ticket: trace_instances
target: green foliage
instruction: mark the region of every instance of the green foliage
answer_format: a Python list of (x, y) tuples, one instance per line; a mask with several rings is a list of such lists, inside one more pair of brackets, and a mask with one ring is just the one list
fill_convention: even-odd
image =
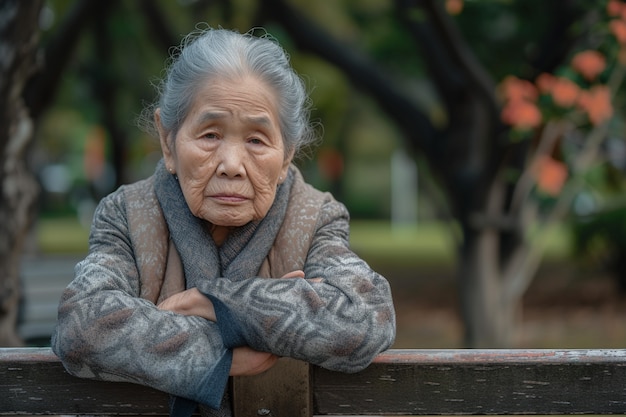
[[(205, 1), (178, 1), (156, 0), (152, 3), (162, 12), (173, 43), (166, 47), (156, 35), (149, 17), (142, 10), (142, 2), (124, 0), (111, 3), (103, 22), (81, 32), (79, 45), (64, 73), (55, 103), (44, 119), (38, 142), (46, 161), (68, 164), (77, 183), (84, 182), (81, 165), (86, 134), (95, 124), (106, 127), (103, 105), (93, 91), (103, 81), (112, 81), (115, 86), (115, 119), (127, 135), (125, 156), (128, 172), (123, 183), (148, 175), (159, 151), (156, 142), (136, 127), (135, 120), (146, 102), (151, 102), (155, 96), (153, 85), (161, 77), (169, 46), (175, 45), (200, 22), (245, 31), (263, 22), (264, 27), (289, 51), (294, 66), (305, 78), (315, 106), (313, 116), (323, 127), (323, 142), (320, 149), (333, 148), (345, 156), (345, 173), (337, 183), (321, 177), (314, 160), (300, 162), (311, 181), (320, 188), (334, 190), (355, 216), (384, 218), (389, 216), (390, 155), (402, 142), (400, 133), (378, 108), (352, 87), (349, 80), (341, 71), (317, 57), (300, 52), (285, 30), (270, 19), (271, 13), (259, 0)], [(447, 119), (425, 71), (425, 63), (430, 57), (421, 55), (419, 46), (400, 22), (393, 2), (350, 0), (317, 1), (293, 0), (292, 4), (336, 38), (367, 55), (407, 90), (436, 126), (444, 126)], [(550, 20), (552, 15), (543, 11), (556, 6), (541, 0), (492, 0), (488, 1), (466, 1), (463, 13), (453, 18), (462, 36), (494, 79), (498, 80), (507, 74), (530, 75), (537, 71), (538, 53), (541, 41), (556, 23)], [(60, 28), (64, 18), (77, 1), (48, 0), (47, 7), (55, 15), (43, 36), (44, 46)], [(105, 30), (110, 46), (103, 52), (96, 42), (96, 26)], [(604, 8), (592, 0), (582, 0), (577, 3), (581, 11)], [(423, 20), (426, 15), (418, 9), (414, 9), (416, 19)], [(582, 34), (586, 27), (579, 24), (571, 29)], [(420, 172), (429, 172), (421, 166)]]

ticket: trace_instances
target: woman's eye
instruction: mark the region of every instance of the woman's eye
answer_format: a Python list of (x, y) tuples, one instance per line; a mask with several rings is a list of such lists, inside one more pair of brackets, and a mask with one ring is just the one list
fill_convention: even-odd
[(261, 139), (257, 138), (250, 138), (249, 141), (250, 143), (255, 144), (261, 144), (264, 142)]
[(217, 134), (213, 133), (214, 132), (205, 133), (203, 137), (207, 139), (216, 139), (218, 137)]

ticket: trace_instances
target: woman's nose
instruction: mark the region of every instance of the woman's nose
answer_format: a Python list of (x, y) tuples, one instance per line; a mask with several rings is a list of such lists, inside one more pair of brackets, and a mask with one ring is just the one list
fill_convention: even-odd
[(219, 159), (217, 170), (217, 175), (224, 177), (229, 177), (233, 178), (245, 176), (245, 172), (243, 164), (244, 151), (240, 145), (238, 144), (227, 141), (223, 141), (220, 145), (215, 156)]

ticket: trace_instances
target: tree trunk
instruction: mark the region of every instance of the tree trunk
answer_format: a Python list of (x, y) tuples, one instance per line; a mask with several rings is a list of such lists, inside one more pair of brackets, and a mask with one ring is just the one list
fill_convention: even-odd
[[(267, 7), (262, 9), (268, 19), (276, 20), (288, 33), (298, 48), (317, 55), (340, 68), (351, 82), (373, 98), (396, 125), (405, 137), (408, 148), (425, 157), (431, 172), (440, 186), (453, 218), (461, 225), (462, 235), (458, 250), (458, 278), (463, 321), (466, 330), (465, 343), (467, 347), (512, 347), (523, 295), (536, 271), (540, 257), (537, 247), (529, 243), (522, 231), (527, 230), (526, 209), (511, 210), (510, 203), (506, 201), (505, 185), (498, 175), (523, 171), (528, 160), (526, 144), (509, 143), (508, 127), (502, 124), (500, 117), (501, 104), (496, 95), (496, 85), (490, 74), (473, 53), (462, 34), (439, 0), (395, 0), (398, 18), (415, 41), (447, 118), (445, 126), (436, 126), (414, 101), (408, 89), (400, 87), (388, 73), (351, 45), (339, 42), (287, 0), (266, 0)], [(570, 30), (575, 22), (583, 21), (586, 8), (573, 0), (559, 0), (546, 9), (553, 23), (538, 46), (535, 63), (529, 63), (525, 77), (532, 78), (542, 72), (551, 71), (561, 63), (576, 40), (575, 33)]]
[[(100, 117), (109, 134), (111, 149), (111, 155), (116, 178), (114, 188), (119, 187), (127, 181), (126, 174), (126, 152), (128, 141), (126, 131), (119, 125), (116, 113), (117, 108), (116, 97), (118, 91), (119, 83), (112, 76), (116, 70), (111, 66), (111, 52), (114, 47), (111, 42), (106, 22), (112, 10), (112, 2), (100, 3), (101, 8), (99, 14), (100, 18), (94, 22), (94, 34), (97, 53), (94, 57), (98, 69), (92, 79), (92, 91), (100, 104), (101, 112)], [(113, 190), (94, 190), (96, 201)]]
[(465, 326), (465, 335), (464, 340), (467, 348), (511, 348), (514, 342), (515, 331), (518, 327), (516, 322), (519, 304), (519, 300), (507, 300), (503, 286), (502, 275), (499, 269), (497, 259), (498, 231), (486, 229), (477, 233), (467, 234), (459, 258), (458, 278), (461, 304), (461, 311)]
[(0, 56), (0, 229), (0, 346), (16, 346), (23, 344), (16, 332), (17, 312), (20, 294), (19, 265), (21, 252), (26, 234), (33, 218), (37, 189), (36, 182), (27, 169), (26, 160), (27, 149), (32, 142), (34, 130), (33, 123), (22, 97), (25, 84), (34, 72), (38, 35), (38, 19), (43, 0), (24, 1), (16, 0), (1, 0), (0, 5), (0, 48), (3, 52)]
[(526, 253), (526, 243), (520, 239), (511, 239), (510, 235), (516, 235), (515, 231), (526, 227), (518, 217), (512, 219), (506, 216), (507, 198), (507, 183), (496, 176), (488, 183), (486, 191), (480, 193), (485, 195), (484, 206), (480, 213), (473, 213), (463, 217), (463, 239), (459, 246), (458, 278), (462, 315), (465, 326), (465, 345), (471, 348), (511, 348), (514, 343), (523, 291), (512, 291), (512, 284), (529, 271), (521, 261)]

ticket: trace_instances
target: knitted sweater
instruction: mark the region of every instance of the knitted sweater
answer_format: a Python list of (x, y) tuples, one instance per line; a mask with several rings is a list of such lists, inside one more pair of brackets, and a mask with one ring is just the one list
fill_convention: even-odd
[[(216, 309), (217, 323), (198, 317), (181, 315), (157, 309), (157, 302), (187, 287), (182, 259), (172, 240), (154, 189), (157, 176), (121, 188), (102, 200), (95, 213), (89, 241), (89, 254), (75, 267), (75, 277), (63, 294), (59, 307), (58, 323), (52, 339), (52, 349), (61, 359), (68, 372), (79, 377), (138, 383), (217, 408), (224, 392), (232, 359), (232, 348), (246, 344), (254, 349), (299, 359), (333, 370), (355, 373), (367, 366), (376, 355), (390, 346), (395, 338), (395, 315), (388, 282), (348, 248), (349, 218), (346, 209), (329, 194), (319, 192), (305, 183), (296, 168), (290, 170), (293, 186), (283, 194), (289, 199), (283, 222), (258, 271), (243, 279), (230, 279), (228, 275), (193, 283), (200, 291), (212, 299)], [(230, 241), (250, 239), (246, 234), (234, 234), (220, 250), (240, 248), (244, 251), (256, 251), (243, 243)], [(321, 278), (321, 283), (302, 279), (276, 279), (296, 269), (304, 270), (306, 278)]]

